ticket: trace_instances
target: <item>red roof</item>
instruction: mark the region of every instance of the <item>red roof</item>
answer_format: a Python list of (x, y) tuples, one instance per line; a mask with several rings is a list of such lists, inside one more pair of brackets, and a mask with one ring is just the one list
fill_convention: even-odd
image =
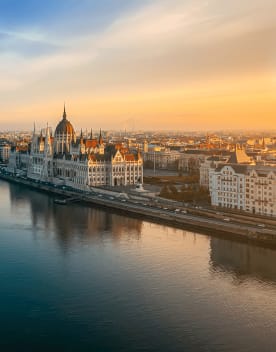
[(126, 154), (125, 156), (125, 160), (128, 161), (135, 161), (135, 158), (133, 154)]
[(98, 144), (96, 139), (92, 139), (94, 140), (86, 140), (85, 145), (87, 148), (95, 148), (97, 145)]

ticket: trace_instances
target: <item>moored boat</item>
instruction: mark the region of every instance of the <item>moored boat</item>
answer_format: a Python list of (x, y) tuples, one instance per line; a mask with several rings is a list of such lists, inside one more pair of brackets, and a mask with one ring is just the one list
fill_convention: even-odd
[(54, 203), (64, 205), (68, 204), (67, 203), (66, 199), (60, 199), (56, 198), (55, 200), (54, 198)]

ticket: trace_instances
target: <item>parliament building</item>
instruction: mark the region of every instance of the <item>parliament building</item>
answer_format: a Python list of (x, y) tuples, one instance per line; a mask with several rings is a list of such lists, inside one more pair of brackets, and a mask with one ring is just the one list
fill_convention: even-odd
[[(67, 117), (66, 111), (64, 106), (63, 116), (56, 128), (53, 136), (49, 127), (38, 133), (34, 130), (31, 144), (27, 159), (26, 166), (27, 177), (34, 180), (38, 180), (55, 184), (60, 184), (83, 190), (93, 187), (104, 186), (109, 186), (114, 187), (141, 184), (143, 181), (143, 161), (139, 151), (135, 152), (131, 152), (127, 147), (120, 143), (116, 144), (107, 144), (103, 139), (101, 131), (98, 138), (93, 138), (92, 131), (89, 136), (82, 133), (77, 137), (74, 129)], [(17, 163), (18, 158), (15, 156), (10, 158), (10, 163)], [(9, 169), (16, 169), (19, 165), (9, 165)]]

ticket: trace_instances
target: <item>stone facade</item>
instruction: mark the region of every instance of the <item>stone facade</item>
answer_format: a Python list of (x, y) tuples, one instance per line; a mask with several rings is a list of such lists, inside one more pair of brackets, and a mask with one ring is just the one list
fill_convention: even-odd
[(206, 188), (204, 189), (209, 189), (209, 176), (210, 170), (215, 168), (220, 164), (225, 163), (227, 162), (229, 158), (228, 157), (216, 156), (209, 156), (211, 157), (206, 157), (204, 161), (201, 163), (199, 168), (200, 174), (200, 186)]
[(6, 163), (9, 159), (10, 154), (10, 150), (11, 148), (9, 144), (0, 144), (0, 161)]
[[(96, 140), (92, 135), (92, 131), (89, 137), (84, 138), (82, 132), (79, 138), (77, 138), (73, 127), (67, 119), (66, 113), (64, 108), (63, 118), (57, 126), (53, 137), (49, 126), (38, 134), (34, 130), (29, 155), (28, 153), (27, 177), (31, 179), (37, 180), (70, 186), (74, 188), (85, 190), (91, 187), (106, 186), (112, 186), (110, 187), (133, 185), (143, 182), (143, 161), (139, 152), (135, 153), (131, 153), (127, 148), (120, 144), (114, 145), (106, 145), (103, 140), (102, 133)], [(17, 169), (19, 166), (14, 153), (10, 159), (9, 165), (10, 169)]]
[(237, 209), (260, 215), (276, 216), (276, 167), (264, 167), (247, 165), (229, 164), (224, 165), (220, 165), (214, 169), (210, 169), (209, 180), (209, 187), (212, 205), (217, 206), (234, 209)]
[[(170, 169), (177, 170), (178, 168), (178, 164), (181, 154), (179, 151), (172, 150), (168, 149), (164, 150), (147, 150), (149, 151), (143, 153), (143, 158), (145, 163), (150, 162), (153, 168), (160, 169)], [(145, 147), (144, 145), (144, 149), (145, 151)]]

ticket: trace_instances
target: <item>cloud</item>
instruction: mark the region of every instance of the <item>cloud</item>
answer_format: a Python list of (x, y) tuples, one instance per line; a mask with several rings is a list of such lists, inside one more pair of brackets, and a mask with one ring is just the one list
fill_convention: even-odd
[[(170, 95), (174, 92), (191, 90), (196, 98), (196, 87), (204, 87), (203, 93), (208, 95), (208, 85), (213, 84), (217, 90), (215, 94), (219, 95), (224, 88), (218, 83), (228, 81), (232, 88), (232, 94), (237, 93), (241, 80), (267, 78), (275, 68), (275, 57), (274, 40), (276, 33), (275, 19), (276, 5), (274, 1), (247, 0), (241, 1), (211, 0), (207, 1), (187, 0), (158, 0), (139, 2), (132, 1), (131, 7), (125, 8), (121, 3), (120, 11), (114, 11), (111, 16), (100, 22), (95, 21), (95, 15), (89, 23), (89, 16), (93, 7), (76, 8), (71, 1), (71, 11), (50, 22), (52, 26), (39, 28), (30, 25), (19, 31), (2, 31), (0, 66), (1, 81), (0, 90), (6, 101), (7, 106), (13, 102), (15, 95), (18, 104), (27, 104), (31, 100), (41, 104), (47, 99), (54, 102), (67, 96), (73, 100), (95, 98), (110, 101), (116, 97), (120, 99), (124, 96), (131, 100), (131, 96), (146, 96), (154, 98), (155, 94)], [(97, 10), (103, 16), (104, 6)], [(74, 8), (79, 15), (72, 17)], [(90, 10), (79, 16), (84, 9)], [(236, 80), (237, 86), (231, 83)], [(103, 104), (100, 109), (105, 109)]]

